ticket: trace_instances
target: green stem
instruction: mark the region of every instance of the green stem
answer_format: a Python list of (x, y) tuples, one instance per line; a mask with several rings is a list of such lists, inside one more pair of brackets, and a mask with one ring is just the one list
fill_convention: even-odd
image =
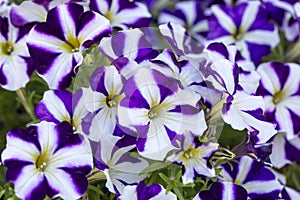
[(26, 111), (30, 116), (32, 120), (36, 120), (37, 119), (35, 115), (33, 105), (30, 103), (26, 94), (26, 92), (24, 88), (21, 88), (16, 91), (16, 92), (22, 104)]
[(284, 58), (284, 62), (293, 62), (297, 60), (300, 56), (300, 41), (299, 41), (294, 45), (293, 46), (290, 50), (289, 50)]

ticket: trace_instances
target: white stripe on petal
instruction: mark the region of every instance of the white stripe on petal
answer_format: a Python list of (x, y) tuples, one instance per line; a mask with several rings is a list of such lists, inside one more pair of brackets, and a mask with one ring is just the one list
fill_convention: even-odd
[[(278, 35), (276, 27), (275, 30), (272, 32), (264, 30), (256, 30), (245, 33), (244, 37), (243, 37), (245, 41), (247, 41), (255, 44), (266, 45), (271, 46), (269, 47), (274, 48), (280, 41), (279, 35)], [(273, 39), (270, 39), (271, 38)]]
[(119, 95), (123, 87), (123, 85), (121, 77), (117, 70), (114, 66), (108, 66), (110, 67), (106, 67), (105, 71), (105, 75), (104, 82), (105, 88), (109, 95)]
[(265, 63), (258, 66), (258, 67), (257, 71), (261, 77), (261, 81), (264, 88), (270, 92), (271, 94), (275, 94), (276, 92), (280, 91), (281, 87), (281, 85), (278, 76), (271, 66), (271, 64), (269, 63)]
[(89, 112), (94, 112), (101, 108), (105, 107), (106, 106), (105, 99), (106, 101), (106, 96), (102, 93), (98, 92), (94, 92), (90, 87), (89, 89), (87, 89), (83, 96), (84, 100), (84, 104), (86, 108)]
[(243, 184), (243, 183), (246, 178), (248, 174), (251, 169), (251, 166), (253, 162), (254, 162), (252, 158), (245, 156), (243, 157), (241, 157), (241, 159), (239, 163), (238, 174), (237, 172), (236, 178), (234, 182), (234, 183), (239, 184)]
[(44, 121), (43, 121), (38, 124), (34, 125), (38, 127), (38, 140), (41, 146), (43, 154), (44, 152), (47, 153), (49, 155), (51, 155), (56, 148), (58, 143), (58, 137), (57, 139), (58, 134), (54, 131), (58, 131), (55, 128), (55, 124)]
[(185, 23), (182, 19), (177, 17), (173, 15), (168, 13), (162, 12), (159, 16), (158, 20), (159, 24), (163, 24), (166, 23), (171, 22), (182, 25), (182, 27)]
[(84, 26), (80, 31), (78, 34), (78, 40), (80, 44), (82, 44), (86, 41), (88, 40), (92, 40), (100, 33), (109, 28), (110, 24), (109, 20), (97, 13), (93, 13), (94, 15), (93, 19), (91, 20), (87, 23)]
[(43, 173), (36, 172), (35, 165), (28, 165), (23, 168), (21, 173), (17, 180), (16, 180), (14, 184), (14, 188), (15, 192), (19, 198), (24, 199), (26, 199), (27, 195), (29, 195), (35, 187), (39, 185), (44, 179), (44, 177)]
[[(285, 92), (286, 96), (288, 96), (292, 95), (298, 91), (300, 82), (300, 75), (299, 77), (300, 71), (300, 65), (299, 65), (295, 63), (289, 63), (288, 65), (290, 70), (289, 75), (287, 79), (283, 89), (281, 89)], [(296, 103), (295, 105), (297, 105)]]
[(74, 57), (78, 64), (77, 65), (81, 64), (81, 63), (83, 59), (82, 54), (78, 52), (73, 54), (65, 53), (60, 54), (54, 61), (51, 66), (49, 70), (46, 74), (40, 75), (40, 76), (44, 78), (48, 84), (50, 89), (54, 89), (58, 88), (60, 83), (64, 77), (72, 71), (74, 66), (73, 65), (73, 59)]
[(148, 114), (149, 110), (148, 110), (144, 108), (129, 108), (120, 106), (118, 109), (118, 116), (119, 122), (121, 125), (129, 128), (130, 126), (139, 125), (147, 125), (149, 121)]
[(93, 119), (91, 125), (89, 138), (95, 141), (99, 141), (101, 138), (103, 134), (113, 134), (116, 124), (116, 111), (113, 110), (114, 108), (105, 107), (99, 111)]
[(53, 169), (50, 171), (49, 169), (45, 174), (47, 179), (50, 186), (50, 187), (54, 188), (59, 191), (60, 197), (63, 199), (77, 199), (82, 196), (76, 191), (76, 187), (72, 181), (72, 179), (70, 175), (64, 171), (60, 169)]
[(163, 161), (169, 151), (175, 149), (175, 148), (171, 143), (170, 139), (162, 123), (162, 121), (156, 120), (152, 120), (148, 131), (146, 140), (145, 144), (145, 148), (143, 152), (138, 152), (143, 156), (151, 159)]
[(253, 1), (249, 3), (244, 12), (243, 15), (240, 27), (244, 32), (248, 32), (247, 31), (250, 27), (255, 21), (259, 7), (261, 3), (257, 1), (258, 2)]
[(60, 21), (61, 22), (59, 22), (63, 32), (66, 39), (67, 41), (69, 38), (70, 37), (76, 37), (76, 25), (74, 21), (71, 16), (68, 8), (69, 8), (68, 4), (63, 4), (55, 8), (57, 9)]
[(1, 160), (4, 161), (8, 159), (17, 159), (27, 161), (34, 162), (34, 158), (40, 153), (36, 146), (34, 144), (27, 142), (26, 142), (21, 139), (17, 137), (13, 137), (12, 134), (8, 133), (7, 138), (7, 148), (5, 149), (4, 150), (1, 155)]
[(264, 194), (269, 193), (275, 190), (282, 191), (280, 190), (284, 187), (276, 180), (271, 180), (273, 181), (258, 181), (248, 182), (245, 184), (243, 184), (243, 187), (247, 190), (248, 194), (254, 193), (257, 194)]
[(12, 15), (13, 16), (16, 14), (23, 17), (21, 18), (27, 22), (27, 23), (36, 21), (37, 22), (41, 22), (46, 21), (47, 13), (47, 11), (45, 7), (36, 3), (32, 1), (26, 1), (22, 2), (19, 6), (15, 6), (11, 9), (13, 10)]
[(287, 133), (287, 139), (290, 139), (294, 137), (296, 133), (294, 133), (293, 126), (293, 122), (289, 111), (284, 105), (278, 104), (276, 107), (275, 117), (280, 127), (280, 130), (278, 131), (282, 131)]
[(141, 94), (145, 99), (150, 106), (157, 105), (160, 103), (161, 96), (157, 83), (154, 78), (151, 70), (145, 68), (141, 68), (134, 77), (135, 82), (138, 90), (140, 90)]
[[(2, 86), (3, 88), (14, 91), (22, 87), (26, 87), (25, 86), (29, 80), (29, 78), (27, 74), (27, 64), (25, 60), (18, 56), (14, 56), (10, 58), (5, 59), (8, 61), (1, 66), (3, 66), (2, 68), (3, 72), (5, 75), (7, 80), (7, 84)], [(2, 64), (1, 61), (0, 64)]]
[(217, 19), (220, 25), (229, 33), (235, 33), (236, 29), (237, 29), (235, 24), (233, 20), (218, 6), (212, 6), (211, 9), (213, 13)]
[(55, 94), (53, 90), (48, 90), (50, 91), (46, 91), (44, 94), (43, 100), (41, 102), (45, 105), (48, 110), (52, 114), (54, 118), (61, 122), (64, 121), (72, 122), (71, 121), (71, 117), (65, 106), (65, 105), (61, 99)]
[(40, 32), (38, 32), (34, 27), (30, 32), (27, 41), (29, 45), (32, 45), (38, 47), (36, 48), (41, 48), (46, 50), (49, 52), (58, 52), (56, 53), (62, 52), (66, 52), (66, 50), (62, 48), (65, 43), (65, 42), (61, 40), (56, 37)]
[(273, 140), (272, 151), (271, 155), (270, 153), (270, 158), (271, 162), (276, 168), (280, 168), (289, 163), (292, 163), (287, 159), (286, 159), (285, 142), (286, 144), (285, 138), (285, 134), (279, 133), (278, 133)]

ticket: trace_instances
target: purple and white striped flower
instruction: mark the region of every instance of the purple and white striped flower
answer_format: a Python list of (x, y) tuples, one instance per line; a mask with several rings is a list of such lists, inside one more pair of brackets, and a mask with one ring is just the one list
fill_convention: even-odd
[(231, 125), (232, 129), (243, 131), (241, 130), (247, 129), (254, 143), (259, 144), (267, 142), (271, 137), (275, 135), (277, 131), (275, 129), (275, 124), (268, 122), (266, 118), (264, 117), (265, 105), (261, 96), (256, 96), (250, 95), (242, 91), (238, 91), (232, 96), (227, 97), (222, 107), (222, 117), (225, 122)]
[(113, 27), (124, 29), (143, 27), (145, 27), (149, 26), (152, 17), (145, 4), (138, 2), (127, 0), (91, 0), (90, 3), (90, 9), (99, 13), (106, 17), (109, 20)]
[(270, 63), (265, 63), (259, 66), (257, 70), (261, 77), (260, 83), (259, 87), (257, 91), (257, 95), (263, 96), (266, 106), (266, 116), (269, 121), (275, 121), (277, 124), (277, 130), (281, 132), (287, 132), (287, 140), (292, 138), (300, 133), (300, 127), (299, 123), (300, 117), (300, 107), (299, 103), (300, 99), (300, 76), (299, 78), (300, 70), (300, 66), (294, 63), (284, 64), (276, 62), (268, 62)]
[(175, 194), (169, 191), (166, 195), (166, 191), (161, 185), (157, 184), (153, 184), (148, 186), (143, 182), (141, 182), (137, 185), (130, 186), (126, 186), (124, 189), (124, 192), (116, 199), (121, 200), (126, 200), (130, 199), (135, 200), (160, 200), (164, 199), (169, 200), (176, 200), (177, 198)]
[(270, 139), (276, 133), (274, 124), (270, 123), (263, 117), (265, 106), (262, 97), (248, 94), (243, 90), (239, 84), (239, 69), (236, 63), (226, 59), (220, 58), (213, 58), (211, 62), (208, 59), (208, 64), (204, 65), (202, 70), (201, 70), (204, 76), (204, 80), (208, 82), (212, 89), (219, 91), (221, 95), (216, 104), (215, 103), (207, 117), (210, 123), (222, 117), (226, 123), (230, 124), (233, 129), (240, 130), (247, 129), (251, 134), (252, 139), (256, 143), (263, 143)]
[[(119, 62), (129, 62), (128, 60), (136, 61), (137, 63), (141, 63), (142, 61), (151, 59), (157, 56), (157, 51), (153, 50), (151, 44), (147, 40), (144, 33), (139, 29), (132, 29), (130, 30), (126, 30), (117, 32), (114, 36), (110, 37), (103, 38), (99, 45), (99, 50), (112, 62), (116, 61), (117, 59), (122, 58)], [(118, 71), (122, 71), (121, 67)], [(124, 63), (122, 64), (127, 66)]]
[(20, 88), (25, 86), (29, 80), (32, 73), (33, 69), (32, 63), (26, 43), (31, 26), (26, 26), (18, 28), (14, 27), (10, 22), (8, 18), (4, 18), (0, 17), (0, 86), (8, 90), (14, 91)]
[(172, 11), (165, 9), (161, 12), (158, 18), (158, 20), (159, 24), (163, 24), (165, 23), (172, 22), (181, 25), (186, 28), (187, 31), (191, 37), (195, 38), (199, 42), (203, 41), (205, 36), (208, 31), (208, 23), (203, 10), (202, 10), (200, 2), (194, 1), (183, 1), (185, 2), (180, 2), (176, 4), (173, 11)]
[(179, 84), (182, 89), (187, 89), (193, 92), (197, 93), (201, 93), (201, 88), (203, 88), (199, 85), (203, 82), (202, 74), (200, 71), (198, 66), (193, 66), (194, 63), (189, 61), (190, 60), (179, 60), (177, 59), (175, 54), (170, 50), (169, 49), (165, 49), (164, 51), (155, 58), (151, 60), (150, 64), (150, 68), (158, 71), (162, 73), (166, 76), (170, 78), (177, 80)]
[(287, 134), (285, 133), (279, 133), (273, 138), (272, 143), (272, 152), (270, 156), (271, 163), (277, 168), (281, 168), (288, 164), (293, 164), (291, 163), (295, 162), (300, 164), (300, 159), (298, 155), (299, 155), (300, 151), (300, 140), (299, 135), (294, 137), (295, 138), (287, 139)]
[(71, 92), (64, 90), (50, 90), (45, 92), (43, 98), (36, 107), (36, 114), (39, 119), (45, 121), (52, 122), (57, 124), (64, 121), (68, 122), (73, 128), (73, 131), (77, 133), (83, 133), (82, 128), (82, 120), (88, 113), (85, 103), (84, 99), (83, 99), (87, 92), (84, 88), (77, 90), (73, 96)]
[(7, 145), (1, 156), (2, 161), (7, 168), (6, 178), (8, 182), (13, 182), (16, 195), (20, 198), (25, 200), (36, 199), (43, 199), (46, 195), (52, 198), (60, 197), (64, 199), (79, 199), (87, 189), (88, 183), (86, 176), (92, 170), (93, 162), (91, 151), (89, 143), (77, 134), (73, 134), (72, 128), (68, 123), (64, 122), (60, 124), (56, 124), (44, 121), (38, 124), (32, 125), (25, 129), (14, 129), (9, 132), (7, 136)]
[(187, 184), (193, 182), (196, 175), (203, 175), (209, 177), (214, 177), (216, 174), (214, 169), (212, 165), (208, 161), (212, 155), (218, 148), (218, 143), (208, 143), (199, 145), (194, 141), (198, 139), (191, 133), (184, 134), (184, 140), (181, 145), (181, 150), (167, 158), (168, 160), (179, 163), (179, 164), (183, 165), (184, 169), (184, 174), (183, 172), (182, 180), (183, 184)]
[(123, 91), (123, 84), (124, 78), (118, 73), (117, 69), (113, 66), (103, 66), (96, 69), (91, 77), (90, 82), (90, 87), (85, 94), (84, 99), (85, 104), (86, 108), (93, 116), (91, 120), (87, 120), (89, 116), (83, 120), (84, 122), (84, 131), (91, 140), (95, 141), (99, 141), (102, 135), (107, 134), (112, 135), (116, 127), (117, 123), (117, 115), (118, 111), (119, 103), (124, 96)]
[(194, 200), (248, 200), (248, 195), (246, 190), (242, 186), (235, 184), (231, 182), (216, 182), (212, 184), (209, 190), (204, 190), (198, 193), (193, 199)]
[(203, 57), (201, 53), (203, 49), (203, 46), (197, 41), (188, 35), (188, 34), (185, 28), (178, 24), (171, 22), (167, 23), (169, 24), (164, 24), (159, 26), (159, 30), (160, 32), (171, 47), (175, 54), (180, 57), (186, 57), (189, 59), (196, 59), (199, 63)]
[[(268, 18), (267, 14), (259, 1), (250, 1), (246, 3), (242, 3), (232, 7), (229, 6), (215, 5), (211, 7), (212, 15), (209, 19), (209, 31), (206, 39), (210, 42), (218, 41), (227, 44), (236, 44), (237, 48), (240, 50), (243, 57), (254, 62), (257, 66), (261, 61), (262, 57), (268, 55), (271, 49), (275, 47), (279, 42), (279, 37), (277, 29), (274, 25), (268, 22)], [(272, 37), (272, 40), (268, 39)]]
[(123, 141), (118, 137), (106, 134), (102, 136), (100, 141), (96, 143), (92, 144), (94, 154), (95, 162), (95, 166), (103, 172), (107, 178), (106, 182), (106, 186), (110, 192), (118, 194), (122, 194), (125, 186), (128, 185), (136, 184), (146, 178), (147, 174), (140, 174), (145, 168), (149, 166), (148, 162), (145, 159), (133, 157), (130, 155), (130, 151), (135, 148), (135, 145), (127, 145), (128, 141)]
[(177, 136), (189, 131), (197, 135), (201, 135), (207, 127), (205, 121), (203, 111), (195, 107), (199, 99), (194, 94), (187, 90), (180, 89), (176, 81), (166, 77), (158, 71), (142, 68), (132, 77), (128, 80), (124, 87), (125, 98), (120, 102), (120, 106), (118, 112), (119, 121), (120, 125), (133, 129), (136, 129), (138, 137), (137, 140), (137, 149), (142, 156), (156, 160), (163, 160), (169, 151), (176, 148), (177, 144), (176, 141)]
[(240, 185), (246, 189), (250, 198), (253, 199), (257, 198), (268, 199), (277, 199), (279, 194), (283, 187), (279, 182), (277, 178), (273, 172), (269, 168), (265, 167), (262, 163), (258, 162), (247, 156), (242, 156), (244, 157), (237, 158), (238, 163), (232, 161), (230, 164), (226, 164), (222, 165), (222, 170), (220, 174), (223, 178), (220, 178), (225, 181), (232, 182), (235, 184)]
[(36, 25), (31, 31), (28, 38), (28, 45), (30, 53), (36, 63), (36, 67), (39, 75), (46, 81), (51, 89), (63, 89), (69, 86), (78, 66), (82, 63), (83, 59), (82, 53), (84, 49), (88, 47), (95, 42), (100, 40), (104, 36), (110, 34), (111, 30), (109, 22), (106, 18), (92, 11), (83, 12), (83, 7), (77, 4), (61, 4), (48, 12), (46, 23), (45, 21)]
[(244, 91), (250, 94), (254, 94), (256, 91), (259, 84), (260, 77), (256, 71), (255, 70), (255, 65), (250, 61), (242, 57), (240, 53), (234, 45), (226, 45), (222, 43), (215, 42), (210, 44), (205, 48), (203, 52), (205, 52), (207, 57), (207, 62), (213, 62), (222, 59), (226, 59), (236, 63), (237, 64), (239, 68), (238, 73), (239, 73), (238, 78), (238, 84), (242, 87)]

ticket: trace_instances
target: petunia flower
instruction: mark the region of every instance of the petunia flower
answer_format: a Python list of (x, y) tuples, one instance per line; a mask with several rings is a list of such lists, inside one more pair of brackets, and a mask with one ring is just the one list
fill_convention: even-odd
[(244, 59), (238, 50), (235, 45), (226, 45), (222, 43), (217, 42), (213, 43), (210, 43), (203, 51), (206, 55), (205, 54), (206, 60), (206, 62), (214, 62), (221, 59), (226, 59), (236, 63), (239, 68), (239, 69), (235, 71), (238, 72), (238, 82), (239, 86), (243, 88), (243, 90), (249, 94), (254, 94), (256, 91), (259, 84), (260, 77), (256, 71), (255, 69), (255, 65), (251, 61)]
[(214, 169), (208, 161), (211, 156), (218, 148), (218, 143), (197, 144), (194, 140), (195, 140), (195, 136), (190, 133), (184, 134), (184, 140), (181, 145), (181, 150), (167, 158), (169, 160), (181, 164), (184, 168), (184, 172), (182, 178), (183, 184), (187, 184), (193, 182), (196, 175), (203, 175), (209, 177), (214, 177), (216, 174)]
[(14, 191), (18, 197), (25, 200), (42, 200), (46, 195), (52, 198), (60, 197), (64, 199), (77, 199), (83, 195), (87, 188), (88, 184), (86, 176), (92, 169), (93, 165), (93, 160), (89, 143), (78, 135), (73, 133), (72, 128), (68, 123), (64, 122), (60, 124), (56, 124), (43, 121), (41, 123), (29, 126), (27, 129), (12, 129), (7, 135), (7, 145), (1, 156), (2, 161), (7, 168), (6, 181), (14, 183)]
[(32, 26), (30, 25), (17, 28), (13, 26), (10, 22), (8, 18), (4, 18), (0, 17), (0, 86), (8, 90), (14, 91), (20, 88), (25, 86), (29, 80), (31, 75), (33, 71), (33, 66), (30, 57), (28, 49), (26, 45), (26, 41), (28, 37), (28, 34)]
[(83, 133), (82, 128), (82, 120), (88, 113), (88, 111), (85, 104), (84, 97), (87, 93), (87, 89), (80, 88), (82, 89), (78, 89), (72, 96), (72, 93), (66, 90), (49, 90), (45, 92), (43, 98), (36, 107), (36, 114), (39, 119), (45, 121), (52, 122), (57, 124), (64, 121), (68, 122), (73, 128), (73, 131), (77, 133)]
[(186, 28), (187, 31), (191, 37), (195, 38), (199, 42), (203, 41), (208, 31), (208, 22), (205, 15), (200, 3), (201, 2), (193, 1), (183, 1), (185, 2), (180, 2), (176, 3), (173, 11), (167, 10), (169, 9), (164, 9), (160, 14), (158, 18), (158, 23), (161, 24), (172, 22), (181, 25)]
[(93, 115), (92, 119), (87, 119), (91, 117), (89, 116), (83, 120), (84, 126), (84, 131), (88, 136), (90, 140), (97, 141), (101, 140), (101, 135), (106, 134), (112, 135), (116, 127), (117, 121), (117, 116), (119, 104), (124, 96), (123, 91), (123, 84), (124, 78), (118, 73), (117, 69), (113, 66), (101, 66), (95, 70), (90, 80), (90, 87), (85, 94), (84, 99), (85, 104), (86, 108), (90, 113), (89, 115)]
[(212, 184), (209, 190), (204, 190), (198, 193), (193, 199), (194, 200), (246, 200), (248, 199), (248, 195), (246, 190), (242, 186), (235, 184), (231, 182), (216, 182)]
[(277, 130), (281, 132), (287, 132), (287, 140), (292, 138), (300, 133), (300, 126), (298, 122), (300, 119), (300, 107), (299, 103), (300, 99), (300, 87), (299, 89), (300, 79), (298, 75), (300, 72), (300, 66), (294, 63), (284, 64), (276, 62), (268, 62), (260, 65), (257, 70), (261, 77), (260, 84), (256, 94), (262, 96), (266, 105), (266, 116), (269, 121), (275, 121), (277, 124)]
[(272, 152), (270, 155), (270, 159), (273, 166), (279, 169), (283, 167), (288, 164), (292, 164), (293, 162), (300, 163), (300, 161), (299, 156), (297, 156), (300, 151), (300, 146), (299, 144), (300, 140), (299, 135), (295, 136), (294, 138), (288, 139), (286, 133), (279, 133), (273, 138), (272, 143)]
[(103, 0), (105, 1), (97, 0), (91, 0), (90, 3), (90, 9), (99, 13), (106, 17), (109, 20), (113, 27), (122, 28), (120, 29), (125, 29), (141, 27), (145, 27), (149, 26), (152, 17), (145, 4), (139, 2), (127, 0)]
[(244, 156), (237, 159), (238, 163), (233, 161), (228, 164), (222, 165), (222, 170), (220, 174), (223, 178), (221, 178), (223, 181), (232, 182), (235, 184), (240, 185), (246, 189), (250, 198), (253, 199), (257, 198), (272, 199), (277, 199), (279, 194), (283, 188), (272, 171), (272, 170), (266, 167), (261, 163), (258, 162), (247, 156)]
[(255, 143), (263, 143), (268, 141), (276, 133), (275, 124), (268, 122), (266, 118), (263, 116), (265, 109), (265, 105), (261, 96), (250, 95), (244, 91), (239, 84), (239, 69), (236, 63), (226, 59), (221, 58), (206, 65), (204, 65), (202, 71), (204, 79), (212, 89), (219, 91), (222, 94), (215, 105), (214, 104), (207, 118), (210, 122), (217, 121), (221, 116), (225, 122), (231, 125), (232, 128), (240, 131), (246, 129), (250, 132), (252, 138)]
[(122, 138), (111, 135), (106, 134), (102, 136), (100, 142), (92, 142), (92, 146), (95, 162), (95, 166), (99, 169), (105, 174), (106, 178), (106, 186), (110, 192), (118, 194), (122, 194), (126, 185), (130, 185), (135, 184), (141, 181), (146, 178), (147, 174), (140, 174), (145, 168), (149, 166), (148, 162), (144, 159), (131, 156), (130, 151), (135, 148), (135, 144), (129, 144), (128, 146), (128, 141), (124, 141), (122, 145)]
[(137, 142), (137, 148), (140, 154), (145, 157), (157, 160), (163, 160), (169, 151), (176, 148), (176, 139), (178, 134), (180, 135), (187, 131), (189, 131), (201, 136), (206, 128), (203, 111), (200, 111), (196, 106), (199, 99), (192, 92), (185, 90), (181, 90), (176, 82), (157, 71), (143, 68), (127, 81), (124, 87), (125, 98), (120, 103), (118, 114), (120, 125), (133, 129), (136, 129), (138, 137)]
[[(102, 39), (99, 45), (99, 50), (112, 62), (116, 62), (117, 59), (119, 59), (119, 62), (125, 62), (128, 60), (132, 60), (138, 63), (140, 63), (146, 60), (152, 59), (158, 55), (157, 51), (152, 49), (152, 45), (147, 41), (145, 34), (141, 30), (136, 28), (136, 29), (125, 30), (117, 32), (116, 34), (110, 37), (106, 37)], [(118, 58), (124, 59), (122, 60)]]
[(129, 185), (124, 188), (124, 192), (116, 199), (121, 200), (126, 200), (130, 199), (135, 200), (160, 200), (164, 199), (169, 200), (176, 200), (177, 198), (175, 194), (169, 191), (167, 194), (166, 191), (160, 184), (153, 184), (148, 186), (143, 182), (141, 182), (137, 185), (133, 185), (131, 186)]
[[(268, 22), (268, 18), (267, 14), (259, 1), (248, 1), (250, 2), (242, 3), (232, 7), (219, 5), (215, 5), (211, 7), (212, 15), (209, 19), (209, 31), (206, 39), (210, 42), (216, 41), (225, 43), (226, 44), (235, 44), (240, 51), (243, 57), (254, 62), (255, 65), (258, 65), (261, 61), (262, 57), (268, 55), (271, 49), (275, 47), (279, 42), (279, 37), (277, 29), (273, 24)], [(268, 39), (272, 37), (272, 40)]]
[(28, 42), (29, 51), (35, 62), (38, 74), (46, 81), (51, 89), (65, 89), (70, 85), (72, 78), (75, 75), (76, 69), (82, 62), (83, 58), (82, 54), (84, 49), (88, 47), (95, 42), (100, 40), (104, 36), (108, 35), (111, 30), (109, 22), (106, 18), (92, 11), (83, 12), (83, 7), (76, 4), (62, 4), (48, 11), (47, 19), (46, 22), (39, 23), (32, 29), (29, 35)]

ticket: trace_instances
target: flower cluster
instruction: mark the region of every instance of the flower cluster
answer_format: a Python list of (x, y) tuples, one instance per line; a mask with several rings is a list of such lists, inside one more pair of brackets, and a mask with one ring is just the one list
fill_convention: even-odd
[[(144, 199), (201, 199), (205, 200), (236, 199), (240, 200), (255, 199), (300, 199), (300, 180), (293, 178), (299, 174), (300, 132), (300, 2), (280, 0), (212, 0), (200, 1), (194, 0), (169, 2), (157, 0), (60, 0), (42, 1), (34, 0), (14, 3), (0, 2), (0, 91), (16, 93), (22, 106), (18, 112), (27, 113), (22, 128), (13, 128), (6, 135), (6, 147), (1, 148), (1, 169), (6, 169), (6, 185), (2, 187), (0, 182), (0, 197), (8, 198), (12, 195), (25, 200), (51, 198), (74, 199)], [(36, 80), (38, 85), (29, 87)]]

